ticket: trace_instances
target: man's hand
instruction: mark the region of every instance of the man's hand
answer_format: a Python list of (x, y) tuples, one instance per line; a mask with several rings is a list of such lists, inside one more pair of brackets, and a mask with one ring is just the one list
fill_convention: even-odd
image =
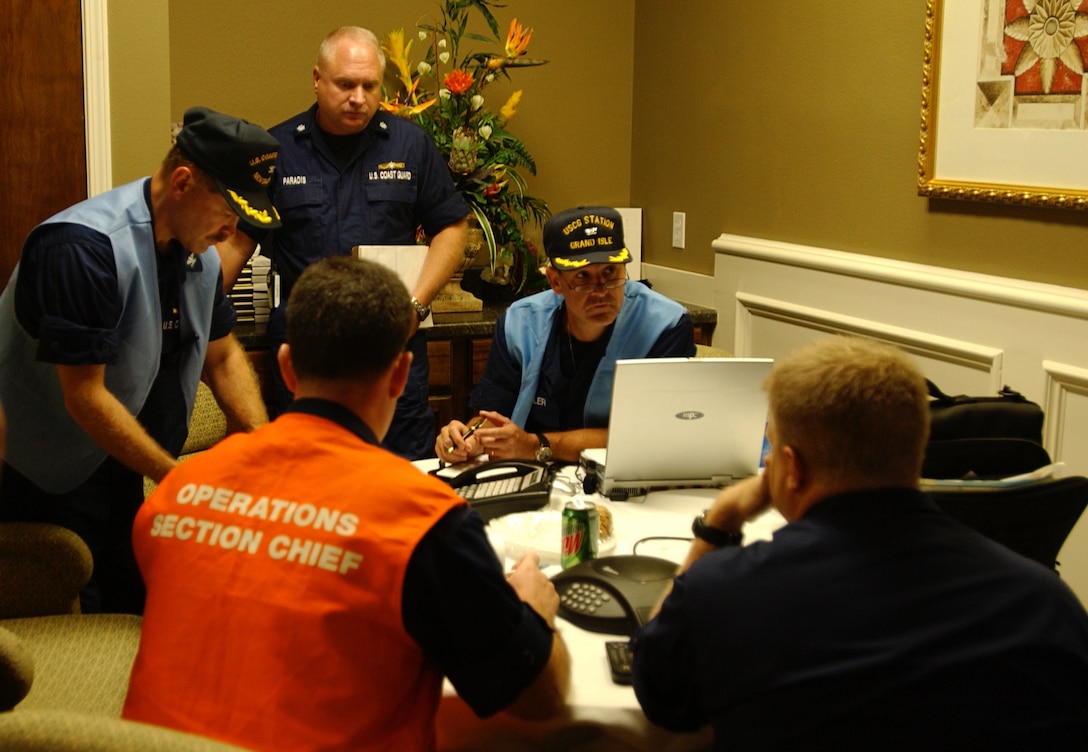
[(481, 427), (473, 436), (480, 446), (480, 451), (488, 454), (490, 459), (535, 459), (539, 442), (535, 434), (527, 433), (507, 417), (492, 411), (481, 411), (480, 416), (486, 418), (489, 427)]
[(520, 598), (542, 617), (554, 629), (554, 621), (559, 607), (560, 599), (553, 584), (539, 568), (539, 556), (535, 553), (529, 552), (516, 562), (507, 577), (508, 581)]
[[(458, 421), (453, 421), (441, 429), (435, 444), (436, 457), (450, 464), (464, 461), (485, 453), (493, 460), (502, 459), (523, 459), (534, 460), (541, 443), (535, 433), (526, 432), (508, 417), (493, 411), (482, 410), (478, 415), (487, 421), (466, 440), (461, 435), (470, 427)], [(607, 428), (584, 428), (566, 431), (547, 431), (547, 438), (551, 441), (552, 461), (578, 462), (583, 450), (590, 447), (605, 447), (607, 443)]]
[(732, 532), (740, 532), (744, 523), (760, 514), (770, 506), (771, 501), (767, 482), (764, 476), (754, 476), (722, 489), (707, 513), (707, 525)]
[[(438, 433), (435, 444), (435, 453), (438, 459), (449, 464), (464, 462), (483, 453), (474, 431), (465, 438), (470, 428), (460, 421), (454, 420), (442, 428)], [(469, 424), (475, 424), (480, 418), (471, 420)]]
[[(535, 435), (525, 432), (507, 417), (492, 411), (481, 411), (478, 417), (469, 421), (469, 425), (455, 420), (441, 429), (437, 437), (435, 447), (436, 456), (441, 460), (451, 464), (465, 461), (486, 452), (490, 459), (534, 459), (539, 443)], [(463, 435), (481, 419), (485, 421), (467, 437)]]
[[(706, 521), (709, 526), (730, 532), (741, 532), (744, 524), (749, 520), (757, 516), (770, 506), (771, 500), (766, 475), (751, 477), (723, 489), (706, 513)], [(685, 572), (700, 558), (716, 549), (713, 545), (695, 537), (684, 561), (677, 574)], [(672, 590), (671, 581), (652, 612), (656, 616), (662, 604)]]

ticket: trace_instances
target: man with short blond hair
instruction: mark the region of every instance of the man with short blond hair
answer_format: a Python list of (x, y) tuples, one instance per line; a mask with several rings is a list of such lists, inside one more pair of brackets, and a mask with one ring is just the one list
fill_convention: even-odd
[[(1088, 616), (1074, 594), (1048, 569), (1016, 554), (947, 516), (918, 487), (929, 419), (926, 383), (919, 369), (897, 348), (858, 338), (835, 337), (816, 340), (777, 362), (768, 378), (770, 452), (763, 475), (727, 488), (693, 525), (694, 543), (657, 615), (633, 638), (633, 684), (649, 720), (676, 731), (713, 725), (716, 749), (953, 750), (1081, 749), (1088, 738)], [(740, 547), (742, 526), (772, 504), (789, 522), (768, 541)]]

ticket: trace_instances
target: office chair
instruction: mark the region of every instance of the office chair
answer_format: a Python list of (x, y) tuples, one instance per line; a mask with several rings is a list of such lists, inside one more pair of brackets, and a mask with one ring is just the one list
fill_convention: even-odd
[(1028, 473), (1051, 463), (1051, 458), (1045, 448), (1039, 443), (1024, 439), (1002, 438), (971, 438), (929, 441), (926, 446), (922, 472), (922, 478), (943, 479), (961, 479), (966, 478), (989, 479), (1003, 478)]
[(79, 591), (88, 581), (92, 572), (92, 556), (83, 539), (68, 529), (45, 523), (3, 522), (0, 526), (0, 584), (0, 619), (79, 613)]
[(0, 713), (10, 711), (27, 695), (33, 682), (34, 670), (34, 661), (29, 649), (18, 636), (0, 626)]
[(933, 490), (928, 494), (947, 514), (1016, 552), (1057, 571), (1058, 567), (1057, 556), (1066, 538), (1088, 504), (1088, 478), (1077, 476), (1045, 480), (1027, 485), (969, 491)]
[[(19, 639), (33, 660), (33, 680), (28, 691), (14, 712), (29, 710), (60, 710), (115, 718), (120, 716), (139, 642), (141, 617), (128, 614), (69, 614), (63, 615), (0, 620), (0, 628)], [(0, 741), (0, 750), (8, 748)]]

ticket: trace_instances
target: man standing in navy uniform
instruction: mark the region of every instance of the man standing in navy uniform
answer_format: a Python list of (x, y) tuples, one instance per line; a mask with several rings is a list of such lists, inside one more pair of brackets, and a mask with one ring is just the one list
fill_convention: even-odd
[[(285, 339), (284, 314), (291, 289), (304, 269), (319, 258), (350, 254), (355, 245), (410, 245), (415, 243), (419, 227), (431, 243), (420, 277), (410, 291), (421, 323), (428, 316), (430, 303), (461, 261), (467, 241), (468, 206), (454, 186), (444, 159), (427, 133), (413, 123), (379, 110), (385, 62), (377, 37), (367, 29), (349, 26), (332, 31), (320, 45), (313, 76), (316, 105), (270, 130), (282, 144), (272, 188), (274, 201), (282, 216), (282, 227), (264, 236), (239, 234), (231, 247), (220, 246), (228, 288), (259, 241), (279, 276), (279, 300), (274, 302), (267, 330), (274, 348)], [(414, 358), (410, 376), (383, 446), (411, 460), (431, 455), (435, 433), (433, 414), (427, 400), (428, 365), (425, 338), (418, 330), (408, 343)], [(276, 409), (282, 409), (291, 398), (277, 370)]]

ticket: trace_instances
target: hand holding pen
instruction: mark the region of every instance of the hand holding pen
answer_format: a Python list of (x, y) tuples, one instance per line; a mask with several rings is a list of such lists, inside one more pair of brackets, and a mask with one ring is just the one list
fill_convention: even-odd
[(455, 463), (462, 462), (483, 452), (477, 441), (472, 443), (476, 446), (469, 446), (469, 439), (480, 429), (491, 425), (486, 417), (479, 416), (473, 420), (467, 426), (457, 421), (453, 421), (441, 430), (436, 440), (435, 451), (439, 460), (448, 463)]
[(481, 416), (474, 421), (460, 437), (467, 442), (467, 439), (473, 435), (479, 428), (484, 427), (489, 423), (487, 418)]

